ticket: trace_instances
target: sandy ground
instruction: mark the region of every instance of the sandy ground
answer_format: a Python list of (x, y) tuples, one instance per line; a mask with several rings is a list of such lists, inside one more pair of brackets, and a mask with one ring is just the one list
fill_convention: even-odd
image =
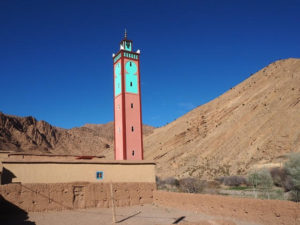
[(213, 216), (214, 218), (218, 216), (222, 218), (228, 217), (236, 219), (237, 221), (241, 220), (259, 224), (270, 225), (300, 225), (300, 204), (291, 201), (269, 200), (242, 198), (227, 196), (204, 194), (181, 193), (161, 191), (154, 191), (154, 200), (155, 204), (164, 207), (172, 207), (183, 210), (187, 210)]
[[(198, 225), (258, 225), (260, 224), (239, 221), (229, 218), (220, 217), (214, 216), (214, 217), (199, 213), (171, 208), (160, 207), (153, 205), (145, 205), (143, 206), (121, 207), (116, 209), (118, 224), (143, 225), (165, 225), (169, 224)], [(69, 225), (103, 225), (112, 224), (112, 208), (106, 208), (102, 209), (98, 208), (88, 209), (70, 211), (50, 212), (34, 212), (28, 213), (28, 219), (21, 223), (17, 221), (15, 223), (14, 218), (10, 218), (9, 220), (1, 222), (1, 225), (35, 225)]]

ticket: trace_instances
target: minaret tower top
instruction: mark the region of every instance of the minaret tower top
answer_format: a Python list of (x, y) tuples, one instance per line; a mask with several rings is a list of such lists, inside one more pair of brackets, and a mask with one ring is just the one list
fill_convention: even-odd
[(125, 33), (124, 38), (120, 43), (120, 50), (124, 50), (127, 51), (132, 52), (132, 42), (131, 40), (127, 40), (127, 31), (125, 28)]

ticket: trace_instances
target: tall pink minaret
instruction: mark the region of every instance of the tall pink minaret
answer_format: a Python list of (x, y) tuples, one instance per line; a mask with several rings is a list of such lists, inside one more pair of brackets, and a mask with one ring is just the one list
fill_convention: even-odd
[(140, 55), (140, 51), (133, 52), (131, 40), (127, 40), (127, 34), (125, 29), (125, 37), (120, 43), (120, 49), (117, 54), (113, 54), (114, 76), (114, 126), (115, 156), (115, 160), (143, 160), (143, 146), (142, 123), (141, 102), (140, 79), (140, 65), (139, 61)]

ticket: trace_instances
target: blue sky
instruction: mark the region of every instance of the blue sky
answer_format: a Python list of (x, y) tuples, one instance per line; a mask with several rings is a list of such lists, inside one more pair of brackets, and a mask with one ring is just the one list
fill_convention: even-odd
[(132, 40), (134, 50), (141, 49), (141, 68), (143, 123), (155, 126), (161, 126), (181, 116), (195, 107), (206, 103), (230, 89), (257, 71), (275, 60), (292, 57), (300, 57), (300, 1), (254, 1), (192, 1), (157, 1), (118, 1), (40, 0), (36, 1), (30, 0), (0, 0), (0, 111), (9, 114), (24, 116), (32, 115), (39, 120), (44, 120), (56, 126), (67, 128), (80, 126), (86, 123), (105, 123), (113, 120), (113, 89), (112, 54), (117, 52), (126, 27), (128, 31), (128, 38)]

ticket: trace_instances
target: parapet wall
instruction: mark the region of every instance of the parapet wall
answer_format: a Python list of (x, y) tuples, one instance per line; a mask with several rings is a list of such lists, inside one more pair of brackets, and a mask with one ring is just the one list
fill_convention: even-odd
[(203, 194), (180, 193), (161, 191), (154, 191), (154, 203), (158, 205), (177, 208), (185, 210), (191, 210), (208, 215), (218, 216), (221, 218), (228, 218), (259, 223), (259, 224), (270, 225), (285, 225), (300, 224), (300, 204), (288, 201), (272, 200), (266, 200), (243, 198), (238, 198), (226, 196)]
[[(34, 184), (14, 184), (0, 185), (0, 205), (0, 211), (2, 211), (3, 203), (7, 201), (26, 211), (46, 211), (55, 210), (55, 211), (67, 209), (93, 208), (97, 207), (102, 208), (111, 207), (111, 191), (109, 183), (88, 183), (78, 182), (76, 183)], [(112, 183), (115, 206), (128, 206), (149, 203), (153, 203), (153, 192), (156, 188), (155, 183)]]

